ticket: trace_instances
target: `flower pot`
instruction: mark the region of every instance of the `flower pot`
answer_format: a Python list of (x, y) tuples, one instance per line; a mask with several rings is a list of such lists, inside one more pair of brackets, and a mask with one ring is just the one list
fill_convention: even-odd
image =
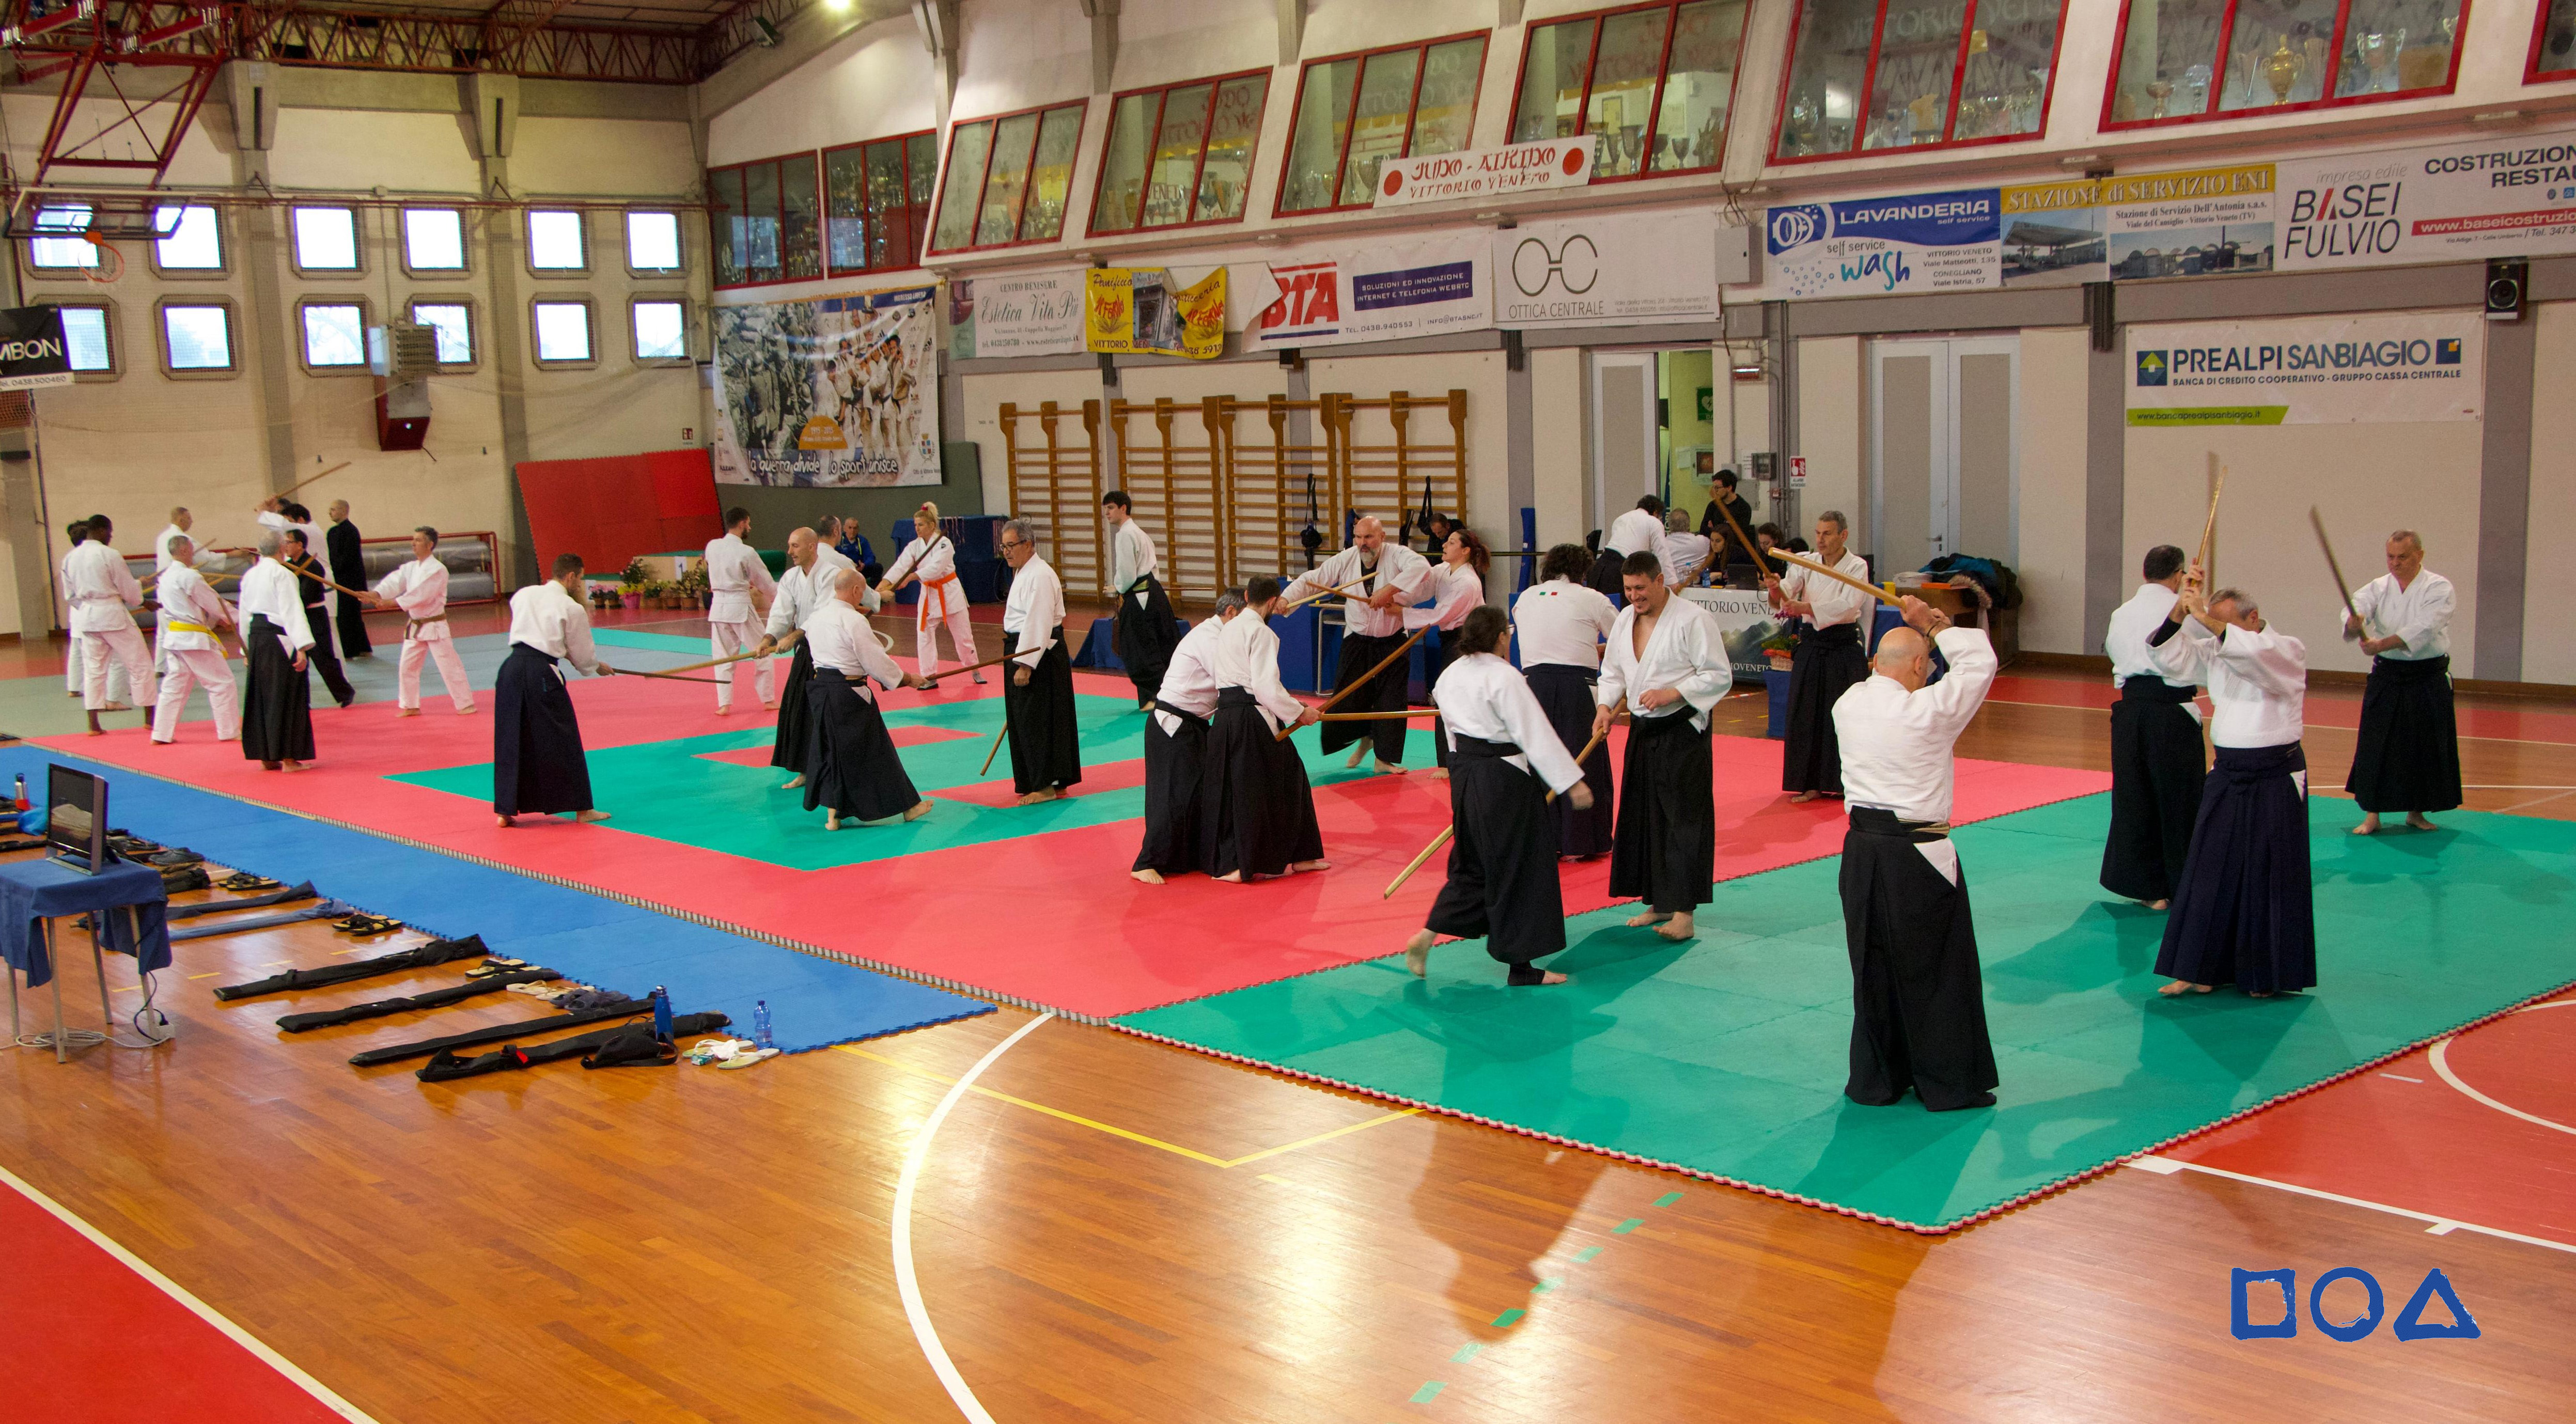
[(624, 593), (619, 597), (624, 609), (628, 611), (636, 611), (640, 608), (641, 599), (639, 594), (633, 593)]

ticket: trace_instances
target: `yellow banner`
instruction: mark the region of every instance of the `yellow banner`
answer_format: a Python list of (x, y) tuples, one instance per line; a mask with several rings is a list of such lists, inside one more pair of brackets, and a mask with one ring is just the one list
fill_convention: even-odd
[(1219, 267), (1188, 288), (1176, 288), (1166, 269), (1093, 269), (1086, 274), (1085, 337), (1088, 351), (1117, 354), (1168, 354), (1203, 360), (1216, 359), (1223, 351), (1227, 269)]
[(2004, 217), (2095, 207), (2117, 207), (2147, 203), (2195, 201), (2270, 193), (2274, 190), (2275, 165), (2265, 164), (2219, 166), (2095, 179), (2077, 178), (2001, 188), (2001, 212)]

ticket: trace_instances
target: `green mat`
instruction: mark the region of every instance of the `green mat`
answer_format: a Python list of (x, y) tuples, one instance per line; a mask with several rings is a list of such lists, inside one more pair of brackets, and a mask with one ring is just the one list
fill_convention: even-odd
[(1564, 988), (1510, 991), (1479, 940), (1436, 948), (1427, 984), (1388, 958), (1124, 1016), (1119, 1028), (1484, 1122), (1921, 1231), (1946, 1231), (2576, 981), (2576, 941), (2563, 919), (2576, 879), (2576, 824), (2455, 811), (2438, 833), (2349, 836), (2359, 810), (2344, 800), (2311, 801), (2321, 987), (2260, 1001), (2230, 990), (2166, 1001), (2152, 969), (2165, 917), (2114, 899), (2096, 885), (2109, 797), (2096, 794), (1964, 827), (1954, 833), (1973, 897), (2000, 1082), (1997, 1108), (1931, 1115), (1915, 1102), (1867, 1108), (1841, 1098), (1850, 1033), (1850, 981), (1833, 858), (1718, 884), (1697, 942), (1679, 947), (1623, 925), (1629, 906), (1576, 917), (1556, 966), (1574, 977)]

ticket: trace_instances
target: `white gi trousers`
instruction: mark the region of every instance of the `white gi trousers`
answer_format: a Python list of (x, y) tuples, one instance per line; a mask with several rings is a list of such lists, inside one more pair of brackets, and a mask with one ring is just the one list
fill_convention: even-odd
[(417, 711), (421, 703), (422, 666), (425, 660), (435, 659), (442, 684), (459, 714), (474, 711), (473, 693), (466, 671), (451, 638), (425, 639), (407, 636), (401, 647), (398, 665), (398, 707)]
[[(763, 624), (747, 620), (739, 622), (711, 622), (711, 649), (716, 658), (730, 657), (757, 647), (763, 634)], [(749, 659), (759, 700), (765, 706), (776, 702), (774, 658)], [(736, 663), (717, 668), (717, 705), (720, 710), (729, 710), (733, 702), (738, 675), (744, 664)]]
[(953, 573), (936, 586), (924, 579), (919, 592), (917, 606), (917, 659), (920, 673), (926, 677), (935, 675), (940, 665), (938, 653), (938, 631), (944, 620), (961, 666), (971, 665), (978, 660), (969, 615), (969, 604)]
[(130, 626), (81, 634), (85, 708), (90, 711), (102, 710), (111, 700), (108, 686), (111, 669), (121, 666), (134, 695), (129, 705), (140, 707), (152, 704), (157, 695), (151, 651), (139, 629)]
[(191, 686), (201, 686), (207, 695), (218, 741), (237, 741), (241, 734), (240, 692), (235, 677), (220, 650), (161, 650), (166, 664), (153, 721), (152, 741), (165, 744), (174, 741)]
[[(65, 679), (66, 692), (75, 697), (84, 695), (86, 685), (85, 670), (84, 635), (72, 632), (68, 638)], [(109, 700), (133, 705), (130, 686), (122, 663), (110, 661), (107, 691)]]

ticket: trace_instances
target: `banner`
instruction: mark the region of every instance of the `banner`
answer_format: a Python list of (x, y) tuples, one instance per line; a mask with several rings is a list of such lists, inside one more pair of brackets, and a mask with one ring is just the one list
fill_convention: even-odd
[(1271, 258), (1268, 270), (1280, 293), (1245, 330), (1260, 346), (1299, 347), (1397, 339), (1493, 327), (1489, 233), (1481, 231), (1433, 235), (1400, 244), (1337, 249), (1327, 248)]
[(60, 310), (57, 306), (47, 305), (0, 310), (0, 390), (22, 390), (73, 384), (73, 379)]
[(1180, 287), (1166, 269), (1088, 269), (1084, 319), (1087, 350), (1103, 353), (1179, 355), (1209, 361), (1223, 354), (1228, 269), (1221, 265), (1192, 285)]
[(2132, 426), (2177, 426), (2435, 422), (2480, 419), (2483, 391), (2483, 315), (2471, 311), (2213, 323), (2129, 326), (2127, 423)]
[(1586, 186), (1591, 182), (1596, 137), (1588, 136), (1518, 143), (1495, 149), (1462, 151), (1432, 156), (1388, 159), (1382, 165), (1373, 204), (1381, 208), (1452, 199), (1489, 199), (1526, 191)]
[(1771, 207), (1766, 213), (1766, 241), (1772, 269), (1771, 284), (1792, 298), (1875, 295), (1892, 293), (1996, 288), (2000, 283), (2001, 234), (1999, 190), (1986, 188), (1834, 202)]
[(1524, 224), (1492, 234), (1492, 269), (1495, 274), (1495, 324), (1509, 329), (1618, 323), (1715, 320), (1720, 308), (1715, 238), (1721, 230), (1720, 214), (1712, 208)]
[(971, 331), (971, 344), (964, 354), (981, 358), (1082, 353), (1086, 349), (1084, 308), (1087, 268), (1069, 268), (1047, 271), (950, 280), (950, 323)]
[(2576, 129), (2525, 134), (2463, 137), (2440, 145), (2283, 162), (2279, 167), (2282, 270), (2312, 270), (2365, 265), (2479, 260), (2493, 256), (2535, 256), (2576, 251)]
[(1785, 621), (1771, 608), (1763, 591), (1692, 587), (1677, 591), (1710, 613), (1721, 627), (1733, 677), (1738, 687), (1762, 687), (1771, 665), (1760, 644), (1785, 629)]
[(849, 296), (715, 307), (717, 406), (715, 478), (718, 483), (807, 487), (923, 485), (940, 483), (934, 288), (924, 287)]
[(2003, 220), (2001, 275), (2007, 285), (2054, 286), (2100, 281), (2244, 274), (2269, 270), (2273, 264), (2275, 166), (2255, 164), (2011, 186), (2000, 189)]

